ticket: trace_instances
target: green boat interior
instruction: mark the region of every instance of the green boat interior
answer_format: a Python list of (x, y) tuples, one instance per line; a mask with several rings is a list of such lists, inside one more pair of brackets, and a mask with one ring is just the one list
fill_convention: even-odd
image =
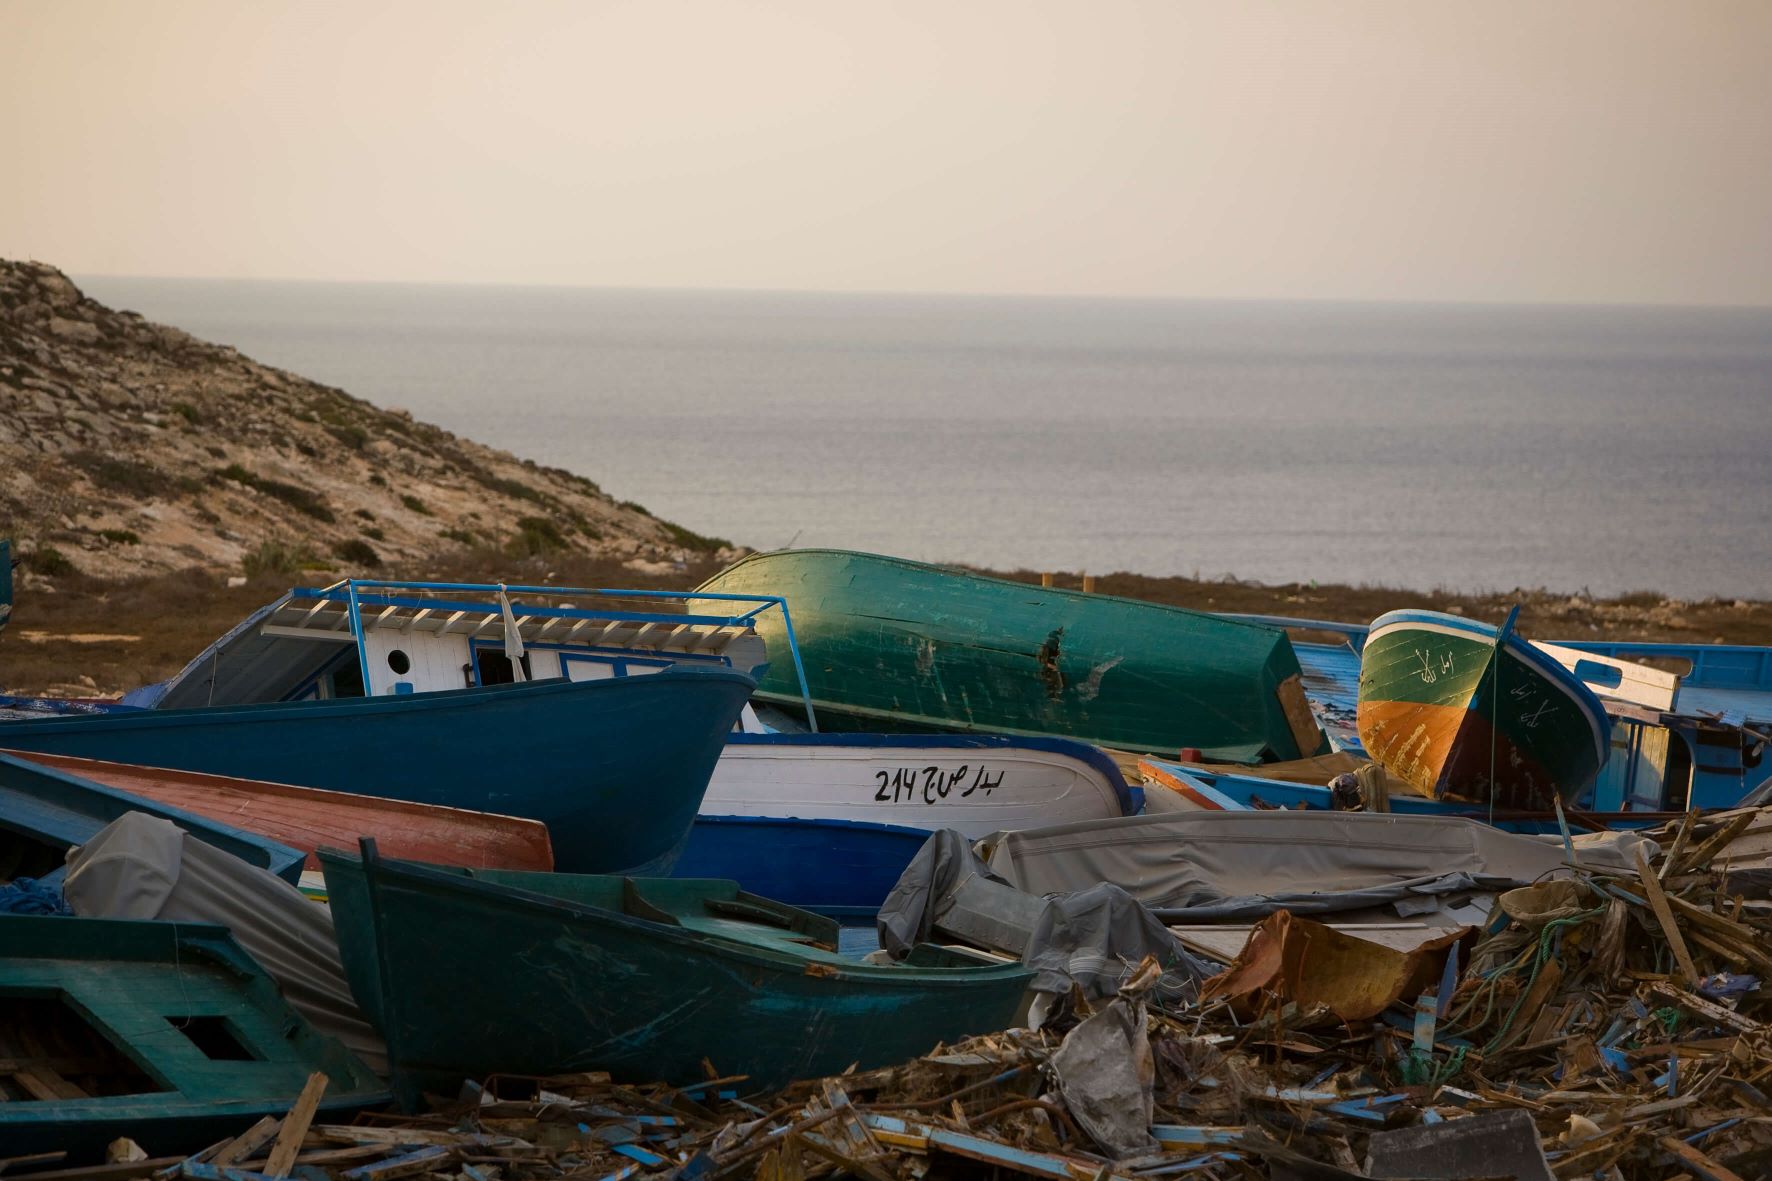
[[(714, 937), (852, 971), (895, 975), (906, 966), (929, 969), (972, 968), (1002, 961), (963, 949), (926, 945), (898, 965), (875, 965), (838, 954), (839, 924), (834, 920), (742, 891), (734, 881), (718, 879), (636, 878), (460, 868), (425, 865), (412, 867), (514, 889), (544, 900), (609, 912), (677, 928), (696, 935)], [(384, 866), (410, 867), (408, 863), (383, 861)]]

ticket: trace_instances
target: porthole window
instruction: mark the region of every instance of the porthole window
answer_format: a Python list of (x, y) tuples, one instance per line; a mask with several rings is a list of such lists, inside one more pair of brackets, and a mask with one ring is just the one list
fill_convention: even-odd
[(410, 671), (411, 665), (409, 657), (403, 650), (396, 649), (389, 652), (387, 659), (389, 666), (396, 675), (404, 675)]

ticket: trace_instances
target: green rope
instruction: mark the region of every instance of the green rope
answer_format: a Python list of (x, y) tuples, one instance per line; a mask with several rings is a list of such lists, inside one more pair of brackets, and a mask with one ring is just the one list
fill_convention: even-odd
[(1496, 1036), (1482, 1049), (1485, 1055), (1493, 1052), (1500, 1047), (1509, 1036), (1514, 1022), (1526, 998), (1530, 993), (1545, 963), (1551, 958), (1550, 945), (1553, 936), (1565, 928), (1577, 925), (1602, 914), (1608, 909), (1605, 904), (1594, 909), (1548, 922), (1540, 934), (1531, 972)]

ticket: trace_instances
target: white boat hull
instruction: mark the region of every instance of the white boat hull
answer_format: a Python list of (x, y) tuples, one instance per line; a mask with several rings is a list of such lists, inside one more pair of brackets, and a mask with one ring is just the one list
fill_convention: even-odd
[(929, 830), (953, 829), (972, 839), (1001, 831), (1120, 816), (1137, 811), (1141, 796), (1127, 788), (1115, 765), (1092, 746), (1067, 740), (956, 736), (770, 734), (737, 736), (728, 743), (717, 765), (701, 808), (701, 815), (860, 821)]

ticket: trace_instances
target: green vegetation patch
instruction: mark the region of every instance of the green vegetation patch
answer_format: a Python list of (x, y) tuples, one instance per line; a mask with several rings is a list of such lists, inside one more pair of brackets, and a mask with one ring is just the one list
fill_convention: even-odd
[(535, 556), (550, 553), (566, 547), (566, 540), (558, 526), (549, 518), (537, 516), (524, 516), (516, 522), (519, 532), (511, 546), (520, 556)]
[(263, 576), (287, 576), (307, 567), (314, 559), (312, 552), (304, 542), (292, 544), (270, 539), (261, 542), (255, 551), (247, 553), (243, 559), (243, 568), (246, 575), (252, 578)]
[(381, 564), (381, 559), (373, 547), (359, 537), (336, 543), (333, 547), (333, 554), (343, 561), (367, 568), (378, 568)]
[(668, 521), (659, 521), (661, 525), (676, 543), (692, 550), (710, 552), (731, 546), (731, 542), (722, 538), (704, 536)]
[(46, 577), (57, 577), (76, 574), (78, 570), (74, 563), (55, 547), (48, 545), (40, 545), (30, 553), (21, 555), (21, 561), (31, 570)]
[(219, 478), (238, 483), (284, 502), (303, 514), (327, 523), (335, 522), (335, 517), (321, 495), (313, 490), (259, 476), (236, 462), (215, 473)]
[(351, 450), (362, 451), (368, 442), (368, 433), (362, 428), (353, 424), (334, 425), (328, 424), (324, 427), (332, 437)]
[(402, 504), (409, 510), (423, 516), (431, 516), (432, 512), (419, 497), (409, 494), (402, 494), (401, 499)]
[(87, 450), (70, 453), (66, 462), (85, 473), (100, 489), (144, 498), (159, 495), (173, 486), (169, 475), (148, 464)]
[(141, 545), (141, 538), (135, 532), (125, 529), (104, 529), (99, 531), (99, 535), (106, 540), (117, 544), (130, 545)]

